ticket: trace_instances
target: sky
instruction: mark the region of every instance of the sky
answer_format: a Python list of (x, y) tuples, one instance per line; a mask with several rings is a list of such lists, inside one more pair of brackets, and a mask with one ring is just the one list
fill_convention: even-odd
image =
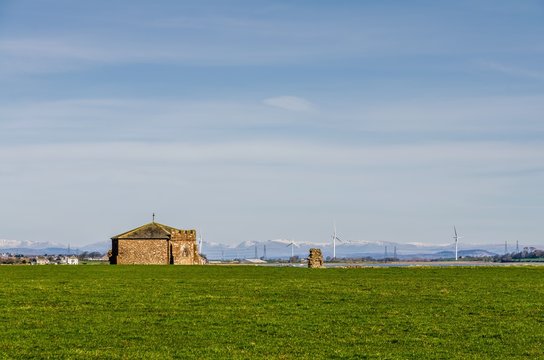
[(204, 240), (229, 244), (282, 238), (307, 242), (329, 242), (334, 221), (340, 238), (353, 241), (385, 241), (451, 244), (454, 224), (465, 242), (544, 245), (542, 226), (544, 199), (544, 1), (461, 0), (457, 1), (322, 1), (318, 0), (141, 1), (0, 0), (0, 239), (48, 241), (75, 246), (98, 242), (150, 221), (154, 212), (158, 223), (200, 231)]

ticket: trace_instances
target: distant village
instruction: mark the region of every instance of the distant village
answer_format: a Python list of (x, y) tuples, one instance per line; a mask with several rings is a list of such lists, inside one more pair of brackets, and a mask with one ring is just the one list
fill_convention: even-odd
[(90, 263), (108, 263), (109, 259), (107, 254), (102, 254), (98, 252), (83, 252), (79, 255), (71, 254), (44, 255), (36, 256), (27, 256), (20, 254), (9, 253), (0, 253), (0, 264), (15, 265), (76, 265)]

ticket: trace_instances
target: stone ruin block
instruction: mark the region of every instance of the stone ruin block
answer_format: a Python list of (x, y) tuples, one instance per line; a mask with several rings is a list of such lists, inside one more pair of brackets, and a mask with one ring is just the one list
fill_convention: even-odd
[(308, 267), (311, 268), (319, 268), (323, 267), (323, 256), (321, 250), (321, 249), (316, 248), (312, 248), (311, 247), (310, 252), (308, 259)]

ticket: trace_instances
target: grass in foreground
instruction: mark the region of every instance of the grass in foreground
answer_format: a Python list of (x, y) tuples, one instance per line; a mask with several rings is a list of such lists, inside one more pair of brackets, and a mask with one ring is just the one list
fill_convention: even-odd
[(527, 267), (491, 268), (409, 268), (312, 270), (303, 268), (143, 266), (44, 266), (28, 267), (2, 266), (0, 270), (0, 357), (7, 358), (270, 358), (389, 358), (459, 358), (544, 358), (544, 269)]

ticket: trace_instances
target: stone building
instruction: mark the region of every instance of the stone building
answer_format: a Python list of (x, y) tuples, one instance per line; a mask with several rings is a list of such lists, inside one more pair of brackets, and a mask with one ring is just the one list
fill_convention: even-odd
[(198, 253), (195, 230), (182, 230), (154, 222), (152, 222), (113, 237), (111, 238), (112, 246), (110, 260), (110, 264), (183, 264), (187, 265), (202, 264), (203, 260)]

